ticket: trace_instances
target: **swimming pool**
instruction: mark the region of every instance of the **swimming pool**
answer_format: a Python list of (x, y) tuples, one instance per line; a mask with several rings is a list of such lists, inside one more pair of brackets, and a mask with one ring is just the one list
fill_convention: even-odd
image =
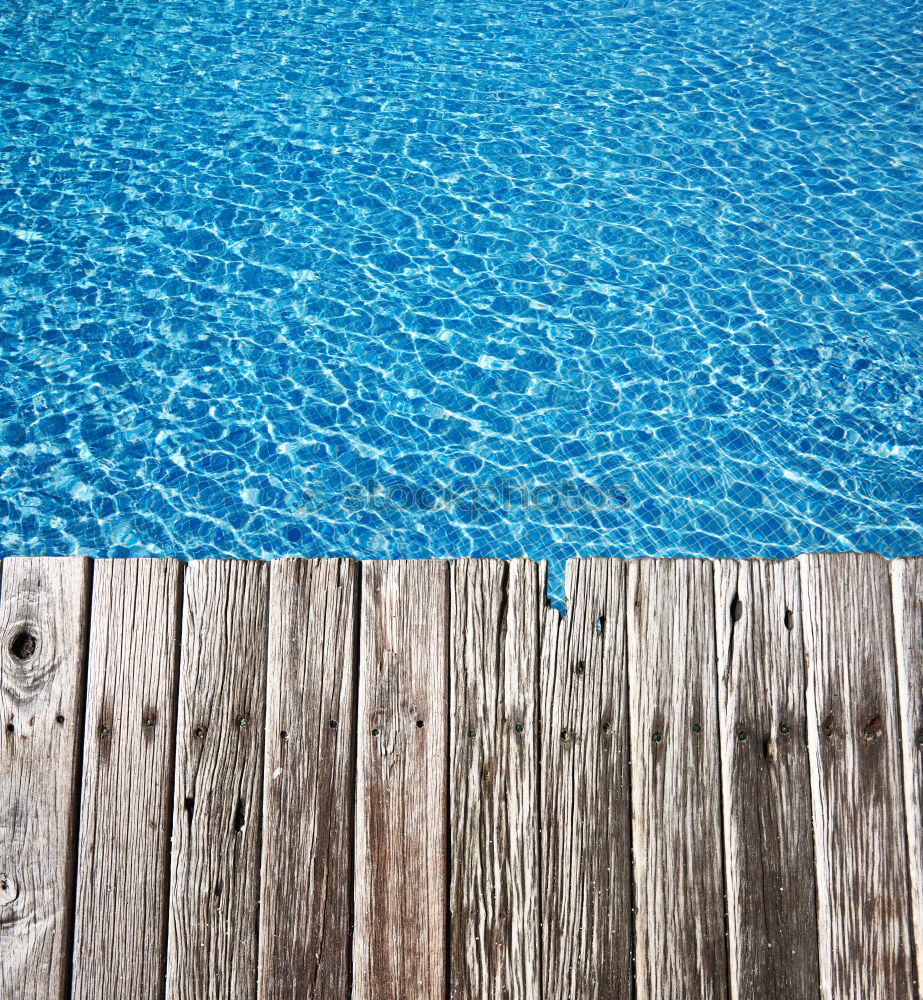
[(0, 316), (4, 376), (0, 393), (0, 543), (5, 554), (479, 556), (563, 559), (569, 555), (788, 555), (799, 550), (849, 548), (923, 554), (923, 339), (919, 1), (607, 2), (302, 3), (223, 0), (59, 3), (17, 0), (0, 14)]

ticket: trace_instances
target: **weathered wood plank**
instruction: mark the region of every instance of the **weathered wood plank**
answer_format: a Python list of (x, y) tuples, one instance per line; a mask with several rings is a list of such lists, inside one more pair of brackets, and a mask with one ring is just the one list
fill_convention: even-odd
[(179, 649), (182, 565), (172, 559), (96, 560), (94, 572), (87, 687), (74, 947), (73, 996), (93, 1000), (100, 997), (128, 996), (142, 1000), (160, 1000), (166, 961), (166, 916), (174, 738), (174, 698)]
[(625, 621), (626, 565), (621, 560), (585, 559), (568, 561), (566, 572), (566, 614), (563, 618), (549, 606), (544, 613), (540, 674), (542, 717), (541, 748), (542, 960), (545, 996), (589, 1000), (630, 997), (632, 969), (631, 817)]
[(636, 895), (636, 983), (638, 1000), (657, 1000), (662, 997), (726, 998), (728, 994), (723, 885), (721, 795), (715, 670), (713, 573), (711, 563), (697, 560), (644, 560), (630, 562), (628, 574), (628, 669), (630, 697), (634, 864)]
[(821, 997), (882, 997), (897, 1000), (913, 997), (906, 836), (901, 769), (893, 625), (888, 566), (879, 556), (836, 554), (800, 556), (801, 584), (807, 676), (807, 714), (817, 875)]
[(357, 776), (354, 989), (354, 1000), (442, 1000), (446, 993), (447, 835), (448, 616), (449, 612), (448, 563), (432, 561), (364, 562), (360, 646), (357, 738), (358, 746)]
[(780, 997), (818, 997), (818, 950), (809, 764), (807, 755), (804, 668), (798, 563), (794, 562), (721, 560), (715, 563), (716, 636), (728, 920), (729, 967), (731, 996), (756, 1000), (776, 1000)]
[(537, 680), (540, 616), (544, 607), (545, 567), (522, 559), (506, 563), (496, 560), (458, 560), (451, 567), (450, 753), (451, 879), (450, 997), (454, 1000), (533, 1000), (540, 995), (538, 880), (538, 788)]
[(904, 795), (910, 872), (911, 913), (915, 960), (915, 979), (919, 993), (923, 979), (923, 558), (892, 561), (891, 566), (893, 605), (897, 659)]
[(259, 994), (261, 1000), (348, 997), (351, 968), (351, 931), (352, 823), (354, 799), (354, 684), (358, 624), (359, 564), (348, 560), (296, 560), (275, 561), (271, 567), (264, 790)]
[(8, 558), (3, 562), (0, 586), (0, 713), (4, 727), (0, 765), (0, 995), (21, 1000), (64, 1000), (67, 988), (73, 914), (71, 905), (76, 853), (80, 739), (82, 733), (85, 660), (91, 563), (83, 558), (48, 559)]
[(178, 708), (167, 983), (167, 997), (240, 999), (255, 997), (257, 988), (258, 920), (269, 568), (258, 562), (204, 560), (190, 563), (186, 573)]

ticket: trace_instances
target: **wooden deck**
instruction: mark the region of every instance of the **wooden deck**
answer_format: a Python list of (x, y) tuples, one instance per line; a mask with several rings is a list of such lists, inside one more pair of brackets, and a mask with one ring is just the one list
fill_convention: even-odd
[(546, 602), (544, 566), (527, 561), (379, 562), (288, 560), (279, 562), (5, 559), (0, 582), (0, 996), (5, 1000), (144, 1000), (354, 998), (361, 1000), (724, 1000), (898, 1000), (917, 996), (923, 938), (923, 559), (887, 561), (873, 555), (808, 555), (794, 561), (580, 560), (568, 564), (565, 618)]

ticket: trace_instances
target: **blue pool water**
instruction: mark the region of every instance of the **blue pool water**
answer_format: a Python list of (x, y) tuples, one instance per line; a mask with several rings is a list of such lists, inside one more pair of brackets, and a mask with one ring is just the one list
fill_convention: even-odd
[(368, 557), (484, 555), (550, 557), (603, 554), (787, 555), (802, 549), (875, 549), (890, 555), (923, 553), (923, 337), (920, 61), (923, 4), (917, 0), (638, 0), (287, 3), (282, 0), (11, 0), (0, 13), (0, 546), (5, 553), (229, 555), (348, 554)]

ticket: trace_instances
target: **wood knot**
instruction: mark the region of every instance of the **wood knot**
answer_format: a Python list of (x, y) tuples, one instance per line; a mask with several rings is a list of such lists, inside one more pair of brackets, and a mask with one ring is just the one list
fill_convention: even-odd
[(12, 656), (17, 659), (23, 661), (27, 660), (33, 656), (37, 647), (37, 638), (26, 630), (22, 630), (14, 636), (9, 645), (9, 650)]
[(823, 724), (822, 729), (824, 736), (828, 739), (832, 738), (835, 734), (836, 730), (836, 723), (833, 714), (828, 715)]
[(5, 906), (14, 903), (20, 894), (20, 889), (15, 879), (11, 876), (4, 872), (0, 872), (0, 906)]
[(875, 740), (881, 737), (883, 730), (883, 723), (881, 717), (876, 715), (867, 722), (864, 728), (863, 733), (866, 740)]

